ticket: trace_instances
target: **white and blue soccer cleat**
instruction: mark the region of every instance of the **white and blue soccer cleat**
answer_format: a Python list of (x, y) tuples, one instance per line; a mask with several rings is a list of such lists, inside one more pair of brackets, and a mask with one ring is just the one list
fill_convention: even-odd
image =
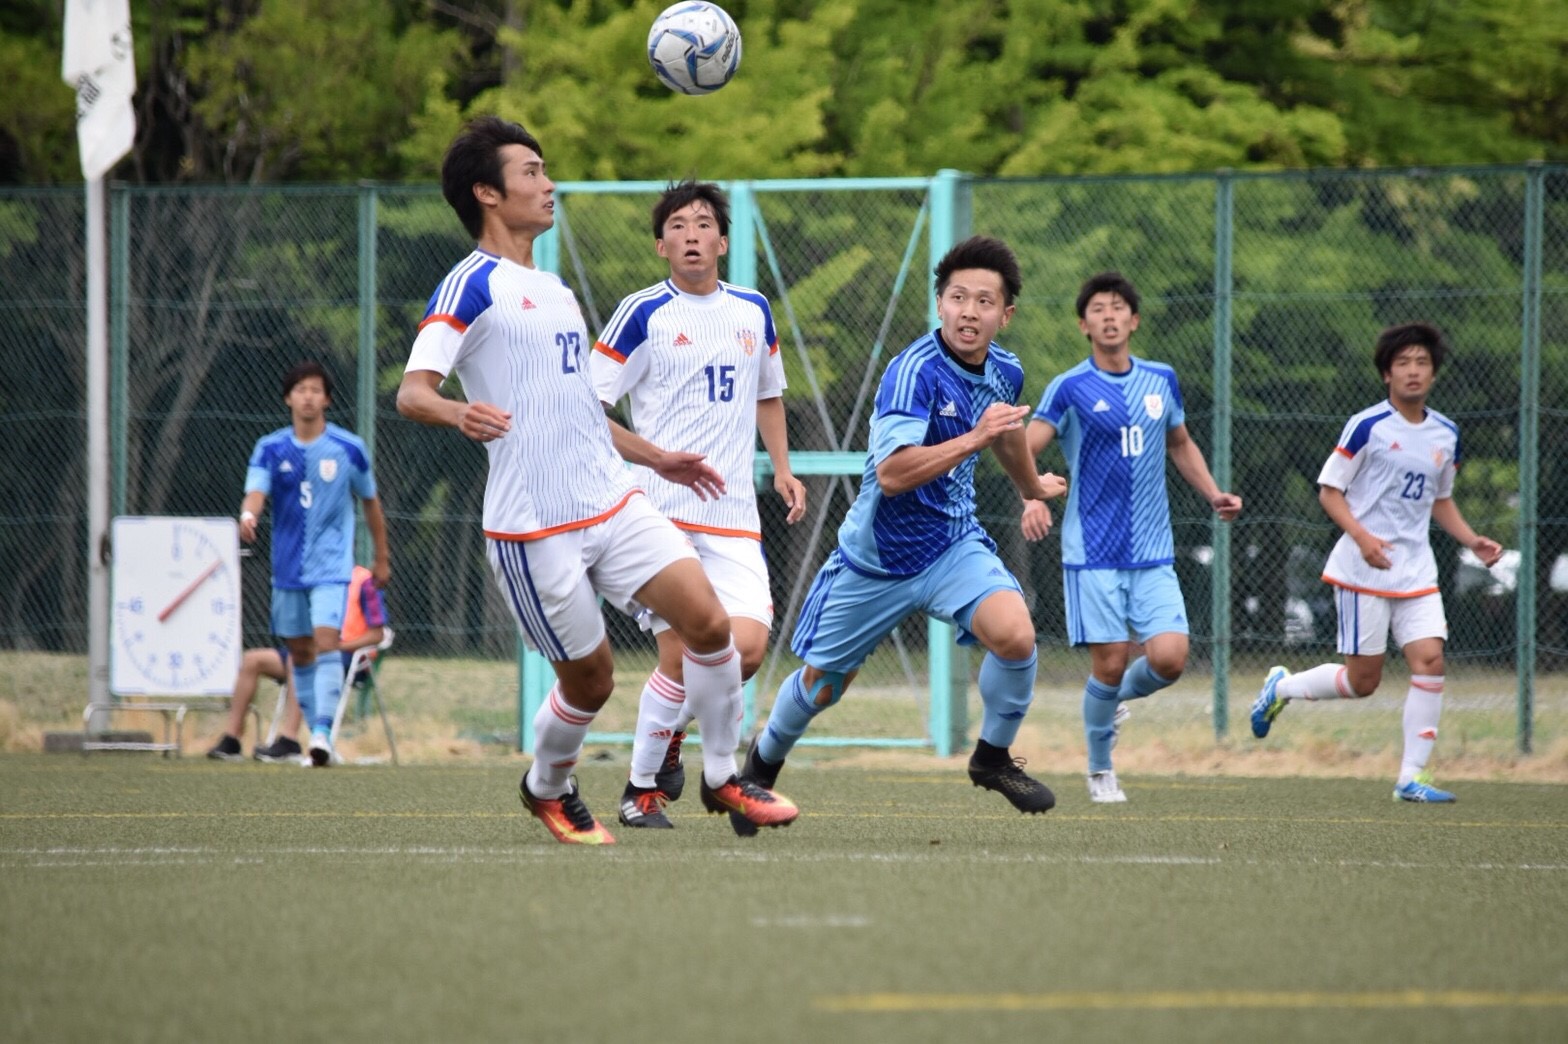
[(1252, 731), (1255, 737), (1262, 738), (1267, 736), (1274, 721), (1283, 709), (1286, 701), (1277, 696), (1277, 685), (1291, 673), (1285, 667), (1278, 665), (1271, 667), (1259, 695), (1254, 702), (1251, 708), (1250, 718)]
[(1454, 794), (1440, 789), (1431, 784), (1431, 775), (1422, 772), (1408, 782), (1396, 785), (1392, 795), (1395, 800), (1420, 803), (1453, 803), (1458, 800)]

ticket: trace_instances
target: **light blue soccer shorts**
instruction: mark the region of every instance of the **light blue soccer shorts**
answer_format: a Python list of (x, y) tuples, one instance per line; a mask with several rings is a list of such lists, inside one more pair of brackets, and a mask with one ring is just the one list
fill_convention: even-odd
[(323, 584), (307, 589), (291, 590), (273, 588), (271, 603), (271, 625), (274, 635), (285, 638), (312, 636), (318, 628), (330, 628), (335, 632), (341, 629), (345, 613), (349, 584), (345, 583)]
[(816, 575), (796, 624), (791, 646), (796, 655), (818, 670), (845, 672), (858, 669), (870, 653), (906, 617), (917, 610), (960, 627), (959, 644), (973, 644), (977, 641), (967, 628), (975, 610), (986, 597), (999, 590), (1020, 591), (1019, 583), (980, 537), (971, 535), (948, 549), (928, 569), (907, 578), (876, 578), (852, 569), (837, 548)]
[(1127, 642), (1130, 628), (1140, 643), (1162, 633), (1189, 634), (1185, 603), (1173, 566), (1168, 564), (1135, 569), (1063, 569), (1068, 639), (1073, 646)]

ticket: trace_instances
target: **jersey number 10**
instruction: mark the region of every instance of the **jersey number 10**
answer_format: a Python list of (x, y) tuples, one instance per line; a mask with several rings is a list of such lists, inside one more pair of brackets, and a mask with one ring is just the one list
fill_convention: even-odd
[(1121, 426), (1120, 431), (1121, 457), (1140, 457), (1144, 450), (1144, 433), (1142, 427), (1135, 426)]

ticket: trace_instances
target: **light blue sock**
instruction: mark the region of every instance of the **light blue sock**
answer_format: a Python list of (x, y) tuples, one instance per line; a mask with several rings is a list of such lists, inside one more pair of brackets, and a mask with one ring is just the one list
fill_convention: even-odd
[(1175, 679), (1167, 679), (1150, 668), (1146, 656), (1140, 656), (1124, 672), (1118, 694), (1119, 700), (1124, 701), (1146, 697), (1159, 690), (1174, 684)]
[(982, 660), (978, 680), (983, 709), (980, 738), (989, 744), (1003, 748), (1011, 747), (1034, 694), (1034, 686), (1037, 670), (1037, 656), (1033, 651), (1026, 660), (1007, 660), (988, 652)]
[(1091, 675), (1086, 682), (1083, 704), (1083, 713), (1088, 751), (1089, 772), (1109, 771), (1112, 767), (1111, 754), (1111, 742), (1114, 735), (1113, 719), (1119, 702), (1117, 689), (1100, 682)]
[(312, 719), (312, 711), (315, 699), (315, 681), (318, 663), (314, 662), (307, 666), (301, 666), (291, 657), (292, 670), (295, 686), (295, 693), (302, 712), (302, 719), (306, 724), (307, 730)]
[(314, 712), (311, 718), (313, 732), (330, 732), (339, 702), (344, 672), (342, 658), (335, 650), (319, 658), (316, 667)]
[(811, 722), (824, 708), (815, 704), (806, 691), (803, 682), (803, 667), (789, 675), (781, 685), (764, 730), (758, 741), (758, 753), (765, 761), (776, 764), (785, 760), (795, 744), (803, 735)]

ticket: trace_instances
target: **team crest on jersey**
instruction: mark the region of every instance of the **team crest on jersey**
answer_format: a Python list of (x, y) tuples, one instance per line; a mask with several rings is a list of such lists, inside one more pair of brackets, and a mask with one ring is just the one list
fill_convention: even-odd
[(1433, 456), (1434, 466), (1440, 469), (1443, 467), (1446, 457), (1445, 451), (1438, 449), (1433, 451)]
[(753, 355), (756, 349), (756, 339), (754, 331), (750, 329), (742, 329), (737, 331), (736, 338), (739, 345), (746, 355), (750, 356)]
[(331, 482), (337, 477), (337, 461), (333, 459), (324, 459), (319, 462), (318, 469), (319, 477), (326, 482)]
[(1144, 396), (1144, 405), (1149, 419), (1157, 420), (1162, 417), (1164, 410), (1163, 397), (1157, 393), (1152, 393)]

